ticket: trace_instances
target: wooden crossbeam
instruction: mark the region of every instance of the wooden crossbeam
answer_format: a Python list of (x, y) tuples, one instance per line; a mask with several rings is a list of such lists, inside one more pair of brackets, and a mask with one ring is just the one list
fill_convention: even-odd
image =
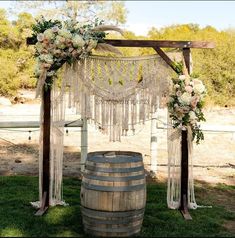
[(123, 47), (151, 47), (156, 48), (154, 47), (167, 48), (182, 48), (180, 49), (187, 48), (214, 48), (215, 46), (214, 42), (196, 41), (176, 41), (156, 40), (122, 40), (114, 39), (116, 40), (108, 39), (104, 41), (106, 42), (104, 43), (110, 44), (114, 46)]
[(160, 56), (161, 56), (164, 61), (175, 71), (176, 71), (175, 66), (174, 68), (174, 63), (167, 55), (161, 48), (157, 47), (153, 47), (153, 48), (159, 55)]
[[(174, 48), (182, 48), (180, 49), (187, 48), (204, 48), (211, 49), (215, 47), (215, 43), (213, 42), (199, 41), (179, 41), (159, 40), (131, 40), (113, 39), (105, 39), (104, 42), (111, 45), (121, 47), (147, 47)], [(27, 44), (29, 45), (33, 45), (37, 43), (37, 41), (35, 41), (35, 38), (27, 38)]]

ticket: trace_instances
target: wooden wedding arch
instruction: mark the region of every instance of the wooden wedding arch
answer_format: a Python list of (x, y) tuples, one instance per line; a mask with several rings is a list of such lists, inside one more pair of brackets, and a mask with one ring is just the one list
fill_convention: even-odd
[[(153, 40), (130, 40), (106, 39), (105, 43), (118, 47), (144, 47), (153, 48), (164, 61), (176, 72), (177, 72), (173, 62), (161, 48), (173, 48), (182, 50), (183, 56), (188, 73), (192, 73), (190, 65), (191, 65), (191, 48), (204, 49), (211, 49), (215, 47), (215, 44), (212, 42), (196, 41), (169, 41), (161, 40), (163, 41)], [(36, 214), (38, 215), (42, 215), (46, 212), (49, 207), (50, 175), (50, 137), (51, 115), (51, 91), (51, 89), (43, 90), (42, 100), (44, 104), (43, 125), (43, 163), (42, 186), (42, 203), (40, 208)], [(180, 205), (179, 209), (186, 220), (187, 219), (192, 219), (189, 213), (188, 208), (188, 150), (187, 135), (187, 131), (182, 130), (181, 153), (181, 194)], [(37, 43), (32, 41), (32, 38), (28, 38), (27, 43), (31, 45)]]

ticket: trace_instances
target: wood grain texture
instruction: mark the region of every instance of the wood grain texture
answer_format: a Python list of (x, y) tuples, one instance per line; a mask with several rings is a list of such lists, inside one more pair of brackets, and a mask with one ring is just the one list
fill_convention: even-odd
[[(116, 237), (119, 236), (129, 236), (138, 233), (141, 228), (146, 200), (146, 184), (142, 157), (141, 155), (129, 152), (124, 152), (116, 151), (114, 156), (104, 156), (111, 153), (101, 152), (89, 153), (86, 162), (84, 175), (81, 188), (81, 200), (82, 210), (83, 217), (84, 230), (89, 234), (100, 236)], [(138, 215), (135, 214), (131, 217), (126, 215), (134, 212), (138, 213)], [(94, 214), (89, 219), (88, 215), (92, 213)], [(106, 213), (107, 217), (101, 215)], [(116, 217), (120, 215), (121, 217)]]
[(153, 47), (153, 48), (159, 55), (160, 56), (161, 56), (164, 61), (177, 73), (177, 72), (174, 66), (174, 63), (167, 55), (160, 47)]
[(93, 236), (104, 237), (126, 237), (138, 234), (140, 232), (144, 215), (144, 209), (137, 210), (124, 212), (117, 212), (113, 213), (109, 212), (96, 211), (82, 207), (81, 209), (82, 213), (84, 229), (85, 232)]
[(196, 41), (176, 41), (156, 40), (120, 40), (116, 39), (112, 40), (111, 39), (107, 39), (106, 41), (105, 39), (105, 43), (110, 44), (114, 46), (123, 47), (149, 47), (174, 48), (214, 48), (215, 46), (214, 42)]
[[(181, 135), (182, 135), (181, 148), (181, 192), (180, 209), (182, 214), (185, 219), (190, 220), (192, 219), (189, 213), (188, 206), (188, 181), (189, 177), (188, 164), (188, 134), (187, 130), (182, 130)], [(190, 57), (191, 51), (190, 53), (190, 48), (184, 48), (183, 51), (183, 56), (185, 61), (185, 65), (189, 75), (191, 72), (191, 66)]]
[[(159, 40), (130, 40), (112, 39), (107, 39), (103, 42), (114, 46), (125, 47), (153, 47), (172, 48), (215, 48), (215, 43), (213, 42), (199, 41), (179, 41)], [(30, 37), (26, 39), (27, 46), (28, 45), (35, 45), (37, 42), (34, 38)]]
[[(43, 102), (44, 106), (43, 123), (43, 165), (42, 184), (42, 194), (46, 193), (46, 198), (44, 206), (49, 208), (49, 194), (50, 174), (50, 141), (51, 113), (51, 90), (48, 88), (47, 90), (43, 89)], [(40, 209), (45, 209), (43, 208), (42, 208)]]

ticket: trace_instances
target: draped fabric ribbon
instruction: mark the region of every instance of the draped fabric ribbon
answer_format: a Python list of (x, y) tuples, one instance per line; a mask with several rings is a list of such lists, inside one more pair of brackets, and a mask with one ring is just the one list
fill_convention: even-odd
[(35, 98), (39, 98), (37, 97), (41, 96), (42, 90), (43, 90), (47, 75), (47, 71), (48, 73), (47, 69), (43, 69), (42, 73), (41, 73), (39, 78), (38, 79), (37, 83), (36, 90)]

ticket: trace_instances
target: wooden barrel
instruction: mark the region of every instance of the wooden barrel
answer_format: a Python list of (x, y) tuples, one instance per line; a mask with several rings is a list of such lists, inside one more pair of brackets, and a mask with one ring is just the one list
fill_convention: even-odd
[(99, 152), (93, 152), (88, 154), (85, 166), (85, 170), (82, 181), (81, 192), (82, 217), (85, 232), (94, 236), (113, 237), (130, 236), (139, 233), (142, 225), (146, 200), (146, 186), (144, 169), (142, 156), (140, 153), (120, 151), (103, 151)]

